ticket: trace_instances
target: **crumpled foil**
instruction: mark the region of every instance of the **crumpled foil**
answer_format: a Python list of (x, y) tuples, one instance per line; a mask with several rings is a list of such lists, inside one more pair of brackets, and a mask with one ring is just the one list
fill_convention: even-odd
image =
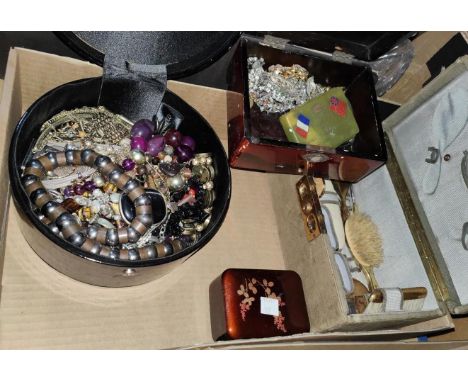
[(295, 65), (288, 67), (280, 65), (271, 65), (266, 72), (263, 67), (265, 63), (263, 58), (249, 57), (248, 62), (249, 93), (251, 100), (256, 103), (262, 112), (273, 113), (282, 113), (302, 104), (308, 100), (317, 96), (328, 90), (328, 87), (324, 87), (314, 82), (314, 76), (309, 77), (308, 71), (299, 65)]

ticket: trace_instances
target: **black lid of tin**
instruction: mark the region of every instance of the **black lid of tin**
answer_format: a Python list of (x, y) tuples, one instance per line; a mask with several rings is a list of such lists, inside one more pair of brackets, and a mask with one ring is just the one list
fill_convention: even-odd
[(251, 32), (248, 34), (261, 35), (268, 35), (283, 39), (293, 44), (312, 49), (331, 53), (338, 51), (348, 54), (358, 59), (366, 61), (373, 61), (391, 49), (396, 43), (405, 38), (412, 36), (414, 32), (405, 32), (401, 31), (391, 32), (378, 31), (366, 32), (355, 31), (351, 32), (342, 31), (338, 32), (281, 32), (275, 31), (273, 32)]
[(108, 31), (82, 31), (78, 32), (55, 32), (61, 40), (82, 57), (101, 66), (107, 53), (133, 63), (153, 65), (167, 65), (167, 73), (168, 79), (174, 79), (194, 74), (214, 62), (230, 49), (239, 36), (239, 32), (130, 32)]

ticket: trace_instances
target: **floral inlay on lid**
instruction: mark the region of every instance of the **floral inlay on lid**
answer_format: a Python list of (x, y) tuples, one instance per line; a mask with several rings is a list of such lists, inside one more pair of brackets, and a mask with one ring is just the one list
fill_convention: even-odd
[(247, 314), (254, 302), (257, 301), (260, 303), (260, 299), (256, 299), (255, 295), (258, 297), (262, 296), (272, 299), (276, 299), (278, 302), (279, 310), (279, 314), (273, 317), (273, 323), (277, 329), (285, 333), (287, 332), (285, 324), (285, 318), (280, 309), (287, 304), (282, 299), (281, 295), (274, 292), (272, 288), (275, 286), (274, 282), (263, 279), (261, 282), (255, 278), (248, 279), (244, 279), (244, 283), (240, 285), (239, 289), (237, 291), (237, 295), (244, 297), (239, 306), (242, 319), (245, 323)]

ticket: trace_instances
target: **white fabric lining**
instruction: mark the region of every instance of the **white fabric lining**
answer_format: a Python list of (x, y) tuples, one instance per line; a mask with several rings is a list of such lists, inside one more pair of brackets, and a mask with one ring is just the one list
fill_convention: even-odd
[(432, 289), (421, 259), (408, 226), (401, 206), (386, 166), (384, 166), (353, 186), (354, 190), (355, 201), (361, 212), (367, 213), (377, 225), (382, 239), (384, 254), (384, 259), (380, 267), (373, 269), (380, 288), (400, 288), (425, 287), (429, 292), (424, 302), (423, 310), (433, 310), (438, 308), (438, 304)]
[(450, 154), (450, 161), (442, 161), (442, 168), (438, 187), (434, 195), (426, 195), (422, 189), (422, 180), (429, 164), (424, 161), (428, 154), (427, 147), (431, 145), (430, 125), (432, 116), (437, 105), (447, 92), (456, 87), (468, 89), (468, 72), (465, 72), (442, 89), (423, 105), (417, 109), (397, 126), (393, 130), (395, 140), (407, 169), (412, 185), (417, 192), (419, 198), (433, 232), (437, 235), (437, 242), (462, 304), (468, 304), (468, 252), (462, 247), (461, 238), (463, 223), (468, 221), (468, 190), (465, 185), (461, 173), (461, 161), (463, 157), (463, 151), (468, 149), (468, 128), (466, 128), (442, 155)]

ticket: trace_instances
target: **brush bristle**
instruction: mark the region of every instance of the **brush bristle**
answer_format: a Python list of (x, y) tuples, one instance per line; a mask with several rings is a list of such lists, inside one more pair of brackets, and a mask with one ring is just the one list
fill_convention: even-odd
[(358, 212), (354, 212), (347, 218), (345, 225), (345, 231), (347, 240), (351, 251), (361, 265), (368, 267), (377, 267), (382, 263), (383, 259), (382, 241), (376, 225), (370, 218), (368, 215)]

